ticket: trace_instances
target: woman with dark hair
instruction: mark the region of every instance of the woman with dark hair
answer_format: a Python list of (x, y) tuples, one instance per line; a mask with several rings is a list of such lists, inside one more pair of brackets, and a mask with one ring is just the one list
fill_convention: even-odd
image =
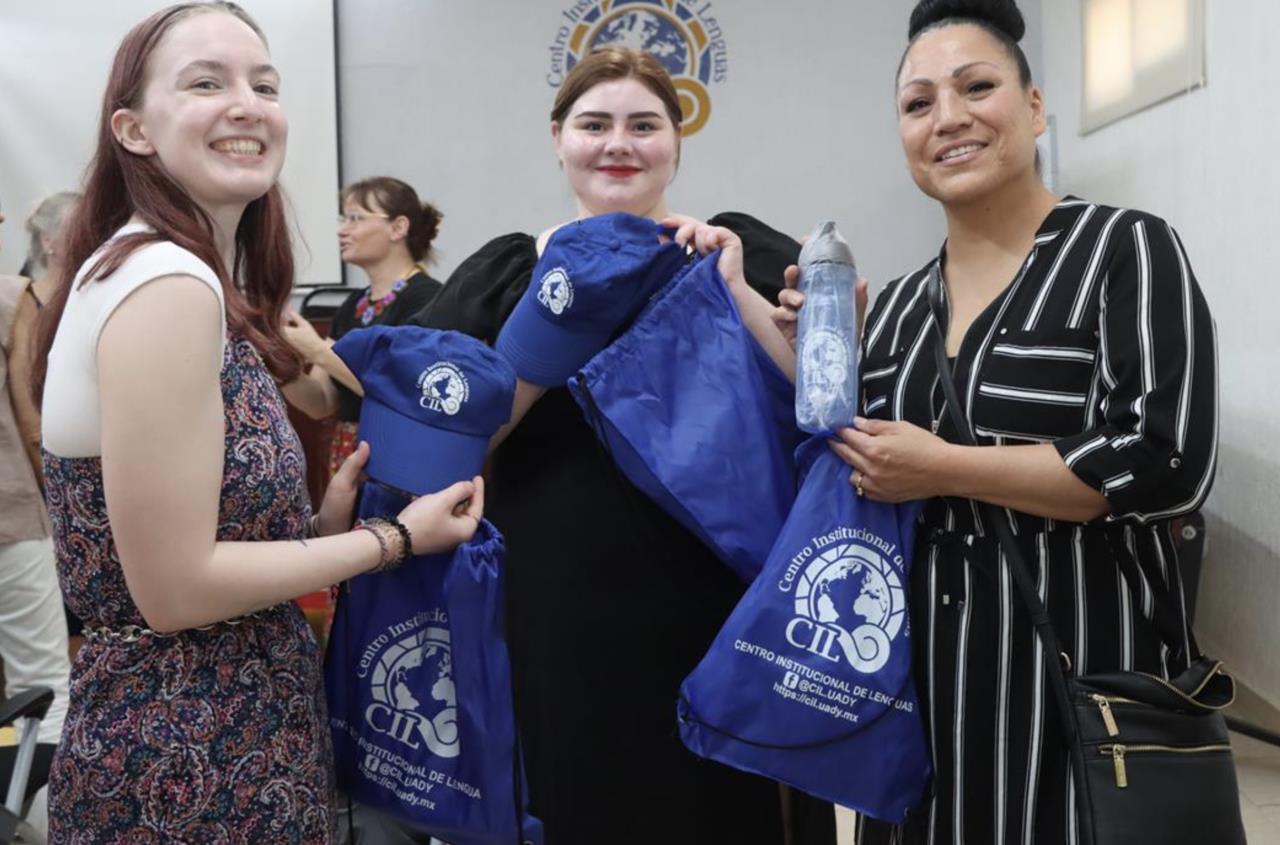
[[(651, 843), (779, 843), (783, 841), (777, 785), (695, 757), (682, 746), (676, 732), (675, 708), (680, 682), (697, 664), (745, 587), (703, 544), (634, 489), (604, 452), (566, 388), (537, 388), (521, 381), (517, 391), (517, 415), (528, 412), (492, 455), (490, 509), (507, 542), (508, 635), (517, 715), (529, 784), (530, 811), (545, 822), (547, 841), (556, 845)], [(637, 50), (606, 48), (583, 58), (564, 79), (551, 113), (551, 133), (558, 158), (576, 201), (578, 219), (619, 211), (659, 220), (670, 218), (665, 196), (679, 160), (681, 109), (671, 79), (657, 60)], [(535, 264), (554, 227), (536, 237), (522, 232), (496, 238), (462, 263), (419, 321), (431, 327), (459, 329), (492, 343), (529, 285)], [(773, 331), (770, 305), (744, 280), (742, 244), (721, 230), (700, 227), (701, 246), (723, 245), (722, 269), (746, 318)], [(754, 223), (760, 240), (781, 243), (775, 273), (796, 257), (799, 245)]]
[(335, 472), (355, 448), (361, 391), (358, 382), (332, 350), (332, 345), (349, 331), (373, 325), (402, 325), (429, 304), (443, 286), (428, 275), (424, 265), (432, 259), (432, 247), (443, 216), (432, 204), (421, 201), (412, 186), (393, 177), (376, 177), (356, 182), (343, 190), (338, 232), (342, 259), (364, 270), (370, 285), (349, 295), (334, 315), (327, 338), (323, 338), (295, 311), (287, 313), (282, 333), (310, 366), (309, 372), (281, 388), (289, 402), (316, 420), (337, 415), (329, 456), (330, 472)]
[(480, 479), (416, 500), (396, 517), (350, 530), (357, 476), (369, 452), (363, 444), (343, 466), (315, 518), (309, 515), (301, 450), (275, 383), (296, 377), (301, 363), (280, 333), (277, 317), (293, 283), (293, 266), (278, 180), (288, 127), (277, 97), (280, 82), (261, 31), (237, 5), (218, 2), (184, 4), (159, 11), (130, 30), (117, 51), (105, 93), (95, 154), (65, 236), (65, 262), (43, 314), (35, 375), (43, 390), (44, 465), (58, 568), (64, 597), (85, 623), (86, 640), (73, 665), (70, 707), (50, 778), (50, 840), (55, 843), (152, 843), (226, 841), (329, 843), (333, 837), (332, 763), (317, 647), (304, 618), (289, 598), (422, 553), (448, 549), (473, 534), (483, 504)]
[[(1075, 841), (1074, 796), (1068, 751), (1046, 676), (1046, 656), (1016, 590), (993, 526), (982, 520), (979, 502), (1003, 508), (1074, 673), (1138, 670), (1165, 677), (1182, 672), (1190, 657), (1171, 519), (1199, 508), (1211, 488), (1216, 458), (1216, 369), (1214, 324), (1177, 235), (1166, 222), (1150, 214), (1051, 195), (1037, 176), (1035, 139), (1045, 128), (1045, 105), (1019, 46), (1024, 20), (1011, 0), (923, 0), (914, 9), (896, 86), (900, 134), (912, 179), (945, 210), (949, 235), (937, 259), (884, 287), (865, 322), (862, 368), (863, 414), (835, 448), (852, 465), (851, 482), (861, 494), (880, 501), (927, 500), (918, 535), (910, 598), (917, 653), (916, 673), (937, 776), (932, 801), (901, 829), (864, 821), (860, 843), (1066, 843)], [(966, 447), (946, 406), (932, 344), (940, 327), (957, 389), (980, 445)], [(1182, 633), (1177, 642), (1162, 641), (1152, 620), (1157, 596), (1172, 596)], [(788, 290), (778, 319), (790, 327), (802, 297)], [(1125, 557), (1136, 563), (1137, 582), (1124, 576)], [(939, 301), (938, 321), (930, 307), (931, 291)]]

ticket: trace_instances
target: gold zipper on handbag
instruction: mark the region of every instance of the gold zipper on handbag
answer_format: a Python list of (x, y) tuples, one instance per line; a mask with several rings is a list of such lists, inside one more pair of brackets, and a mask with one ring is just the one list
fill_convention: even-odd
[(1119, 729), (1111, 705), (1115, 703), (1131, 704), (1136, 702), (1126, 698), (1115, 696), (1107, 696), (1095, 693), (1088, 696), (1098, 707), (1108, 735), (1114, 737), (1119, 735)]
[(1233, 692), (1231, 700), (1220, 705), (1209, 705), (1201, 702), (1196, 698), (1216, 675), (1220, 674), (1227, 675), (1222, 670), (1222, 661), (1217, 661), (1213, 668), (1205, 677), (1197, 688), (1188, 694), (1177, 688), (1161, 677), (1141, 672), (1136, 674), (1141, 674), (1162, 685), (1190, 704), (1204, 711), (1220, 711), (1232, 705), (1235, 700), (1235, 692), (1233, 683)]
[(1187, 754), (1194, 753), (1205, 753), (1230, 751), (1230, 745), (1220, 744), (1190, 747), (1182, 747), (1148, 744), (1118, 744), (1102, 745), (1099, 750), (1103, 756), (1110, 756), (1113, 760), (1115, 771), (1115, 779), (1117, 788), (1127, 788), (1128, 784), (1127, 771), (1125, 761), (1127, 754), (1131, 752), (1154, 752)]
[[(1119, 727), (1112, 709), (1112, 704), (1138, 704), (1142, 703), (1124, 697), (1103, 695), (1091, 692), (1088, 697), (1098, 707), (1108, 735), (1114, 737), (1119, 735)], [(1212, 678), (1221, 672), (1221, 663), (1220, 661), (1193, 692), (1189, 695), (1161, 678), (1147, 673), (1140, 673), (1164, 686), (1191, 704), (1204, 711), (1213, 711), (1220, 710), (1230, 705), (1234, 700), (1218, 706), (1203, 704), (1196, 699)]]

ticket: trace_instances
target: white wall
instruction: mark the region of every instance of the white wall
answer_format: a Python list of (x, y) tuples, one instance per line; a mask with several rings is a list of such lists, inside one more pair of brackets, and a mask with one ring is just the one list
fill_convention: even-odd
[[(729, 209), (751, 212), (782, 231), (804, 235), (822, 215), (835, 218), (851, 241), (863, 272), (876, 286), (923, 263), (938, 248), (944, 228), (940, 211), (916, 190), (906, 171), (897, 136), (893, 91), (894, 72), (904, 46), (908, 6), (896, 3), (813, 0), (799, 5), (766, 0), (697, 0), (721, 25), (726, 43), (728, 80), (712, 87), (713, 109), (708, 127), (684, 141), (681, 168), (668, 196), (672, 209), (702, 216)], [(547, 82), (551, 46), (573, 0), (526, 0), (500, 3), (422, 2), (418, 0), (342, 0), (339, 19), (344, 175), (348, 181), (383, 173), (405, 178), (445, 213), (435, 274), (441, 278), (490, 237), (516, 230), (536, 232), (573, 214), (572, 197), (552, 155), (548, 116), (555, 91)]]
[(1024, 2), (1019, 4), (1026, 23), (1027, 29), (1024, 39), (1021, 45), (1027, 57), (1034, 81), (1038, 84), (1042, 81), (1044, 74), (1043, 49), (1043, 19), (1042, 0), (1035, 0), (1031, 2)]
[[(26, 256), (28, 240), (22, 223), (39, 202), (52, 192), (78, 188), (94, 146), (102, 97), (114, 52), (130, 27), (175, 0), (113, 0), (104, 3), (81, 0), (43, 0), (35, 3), (0, 0), (0, 171), (0, 202), (8, 221), (0, 232), (0, 273), (15, 273)], [(338, 281), (341, 265), (333, 233), (338, 206), (335, 81), (332, 5), (325, 0), (239, 0), (265, 32), (272, 48), (272, 60), (282, 74), (281, 101), (290, 120), (290, 145), (281, 181), (293, 204), (295, 224), (303, 239), (295, 239), (298, 282)]]
[(1280, 394), (1275, 375), (1280, 364), (1275, 327), (1280, 308), (1280, 291), (1271, 254), (1280, 224), (1280, 157), (1270, 151), (1280, 131), (1280, 116), (1274, 107), (1275, 32), (1280, 31), (1280, 5), (1272, 0), (1236, 0), (1207, 4), (1207, 87), (1159, 105), (1084, 137), (1078, 136), (1081, 81), (1081, 16), (1079, 0), (1044, 0), (1042, 12), (1046, 99), (1059, 121), (1060, 173), (1064, 190), (1108, 203), (1141, 207), (1166, 218), (1180, 231), (1219, 328), (1221, 427), (1220, 464), (1215, 487), (1205, 512), (1210, 521), (1197, 627), (1206, 648), (1221, 656), (1245, 683), (1274, 703), (1280, 703), (1280, 514), (1280, 463), (1272, 446), (1280, 435)]

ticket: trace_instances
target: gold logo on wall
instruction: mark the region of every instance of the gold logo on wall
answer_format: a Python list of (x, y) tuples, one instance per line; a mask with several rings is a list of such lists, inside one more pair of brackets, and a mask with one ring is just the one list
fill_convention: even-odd
[(551, 47), (551, 69), (546, 78), (549, 86), (558, 87), (575, 64), (596, 48), (612, 45), (642, 49), (660, 61), (671, 76), (680, 100), (683, 117), (681, 135), (687, 137), (702, 129), (710, 118), (712, 107), (709, 87), (726, 81), (728, 68), (725, 43), (720, 25), (711, 14), (711, 2), (694, 3), (681, 0), (578, 0), (573, 6), (561, 13), (564, 20)]

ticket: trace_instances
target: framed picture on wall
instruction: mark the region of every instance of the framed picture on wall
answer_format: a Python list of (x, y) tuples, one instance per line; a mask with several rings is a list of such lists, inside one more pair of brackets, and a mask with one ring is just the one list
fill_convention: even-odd
[(1086, 134), (1133, 113), (1206, 84), (1205, 51), (1205, 0), (1082, 0), (1083, 80), (1081, 134)]

